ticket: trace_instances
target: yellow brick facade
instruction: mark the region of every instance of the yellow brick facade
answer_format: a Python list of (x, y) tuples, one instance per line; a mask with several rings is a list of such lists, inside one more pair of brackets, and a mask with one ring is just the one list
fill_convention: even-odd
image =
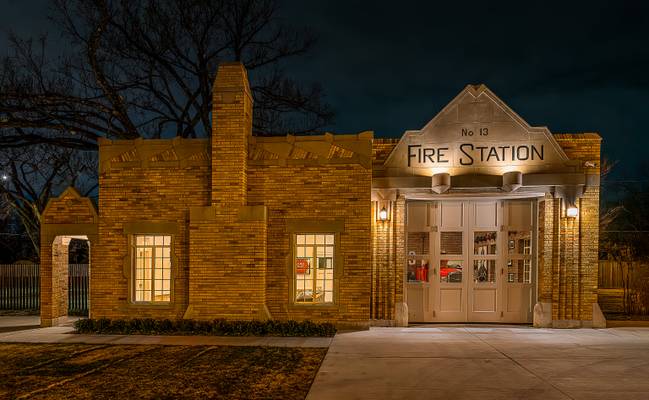
[[(252, 102), (246, 70), (238, 63), (228, 63), (219, 67), (213, 93), (213, 130), (209, 139), (100, 141), (99, 214), (89, 201), (69, 191), (50, 204), (44, 215), (42, 250), (42, 287), (44, 324), (54, 324), (66, 311), (65, 297), (67, 248), (63, 237), (86, 236), (91, 244), (90, 314), (94, 318), (107, 318), (279, 319), (331, 321), (353, 326), (408, 324), (405, 293), (407, 196), (399, 188), (377, 189), (374, 184), (399, 139), (374, 139), (370, 132), (348, 135), (291, 136), (266, 138), (251, 136)], [(587, 326), (593, 319), (593, 306), (597, 301), (597, 270), (599, 187), (595, 178), (578, 199), (579, 218), (565, 218), (565, 202), (555, 193), (547, 193), (538, 203), (537, 300), (550, 309), (550, 326)], [(334, 300), (331, 304), (295, 304), (295, 235), (299, 233), (326, 233), (335, 235)], [(171, 236), (171, 297), (169, 303), (143, 304), (133, 302), (133, 237), (142, 234)], [(561, 134), (554, 137), (579, 172), (593, 178), (599, 174), (600, 137), (594, 134)], [(381, 209), (386, 207), (390, 215), (385, 222), (376, 217)]]

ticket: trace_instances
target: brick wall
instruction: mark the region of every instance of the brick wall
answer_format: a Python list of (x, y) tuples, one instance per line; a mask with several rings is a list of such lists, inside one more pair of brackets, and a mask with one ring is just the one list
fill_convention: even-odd
[[(120, 155), (136, 150), (136, 141), (104, 141), (100, 143), (100, 152), (104, 158), (114, 157), (101, 165), (99, 199), (100, 216), (98, 229), (99, 243), (92, 247), (93, 262), (91, 272), (90, 300), (93, 317), (124, 318), (143, 317), (176, 318), (183, 317), (188, 301), (189, 252), (189, 233), (188, 224), (190, 207), (208, 205), (209, 201), (210, 167), (207, 160), (201, 160), (207, 148), (207, 141), (187, 140), (169, 140), (137, 143), (136, 157), (120, 163)], [(132, 283), (129, 235), (138, 234), (172, 234), (172, 302), (166, 305), (133, 305), (129, 287)], [(157, 154), (174, 153), (174, 161), (150, 161), (158, 159)], [(174, 227), (171, 231), (159, 230), (157, 225)], [(151, 147), (163, 145), (153, 153)], [(142, 156), (151, 152), (150, 156)]]
[[(264, 204), (268, 210), (268, 259), (266, 279), (266, 292), (268, 308), (273, 318), (292, 319), (332, 320), (351, 323), (366, 322), (369, 318), (369, 308), (371, 269), (370, 248), (370, 214), (371, 170), (357, 164), (335, 164), (313, 165), (296, 164), (283, 166), (258, 164), (249, 168), (248, 182), (249, 186), (248, 199), (252, 204)], [(292, 256), (288, 224), (304, 221), (328, 222), (341, 221), (344, 227), (339, 237), (340, 259), (343, 264), (334, 266), (342, 273), (338, 276), (337, 304), (333, 306), (293, 305), (290, 296), (290, 287), (293, 283)]]

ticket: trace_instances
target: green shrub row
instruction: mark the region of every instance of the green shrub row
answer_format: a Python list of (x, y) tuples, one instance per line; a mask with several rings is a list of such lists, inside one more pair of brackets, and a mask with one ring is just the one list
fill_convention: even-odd
[(332, 337), (336, 332), (336, 327), (331, 323), (320, 323), (309, 321), (278, 321), (274, 320), (262, 321), (257, 320), (245, 321), (234, 321), (219, 319), (205, 321), (180, 319), (176, 320), (162, 319), (145, 319), (113, 320), (105, 318), (99, 319), (81, 319), (75, 322), (75, 328), (78, 333), (123, 334), (172, 335), (203, 335), (226, 336), (301, 336)]

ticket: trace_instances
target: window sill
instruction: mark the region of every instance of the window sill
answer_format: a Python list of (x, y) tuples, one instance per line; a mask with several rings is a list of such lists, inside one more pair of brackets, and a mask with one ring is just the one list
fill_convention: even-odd
[(339, 305), (335, 303), (323, 303), (317, 304), (310, 303), (312, 304), (306, 303), (289, 303), (289, 308), (292, 309), (302, 309), (300, 310), (309, 309), (320, 309), (337, 310), (339, 309)]
[(173, 302), (129, 302), (128, 305), (131, 308), (173, 308), (174, 304)]

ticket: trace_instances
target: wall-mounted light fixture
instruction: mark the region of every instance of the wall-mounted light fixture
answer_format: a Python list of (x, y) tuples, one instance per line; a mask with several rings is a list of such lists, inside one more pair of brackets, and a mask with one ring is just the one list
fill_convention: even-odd
[(579, 199), (583, 196), (584, 190), (584, 185), (563, 185), (555, 187), (555, 192), (554, 194), (555, 198), (561, 198), (565, 207), (565, 218), (577, 218), (579, 215), (579, 209), (577, 206)]
[(503, 191), (509, 192), (513, 192), (519, 189), (522, 185), (522, 173), (518, 171), (510, 171), (504, 173), (502, 177), (502, 187)]
[(391, 214), (391, 201), (387, 200), (380, 200), (376, 202), (375, 215), (376, 220), (381, 222), (385, 222), (390, 220)]
[(432, 191), (438, 194), (442, 194), (449, 190), (451, 186), (451, 178), (449, 173), (435, 173), (432, 177), (431, 187)]

